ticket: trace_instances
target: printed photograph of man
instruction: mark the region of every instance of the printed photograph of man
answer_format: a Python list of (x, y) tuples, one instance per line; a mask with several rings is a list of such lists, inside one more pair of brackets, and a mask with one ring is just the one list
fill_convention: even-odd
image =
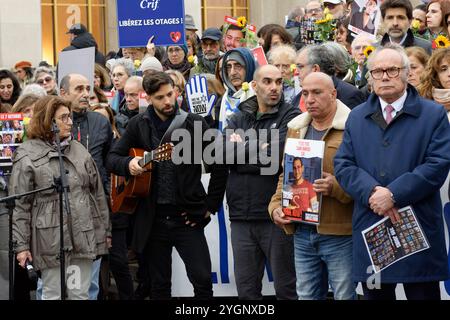
[(3, 135), (3, 144), (9, 144), (13, 143), (13, 137), (11, 133), (6, 133), (4, 134)]
[(303, 212), (318, 212), (319, 207), (316, 193), (313, 189), (313, 184), (305, 178), (304, 173), (304, 161), (299, 157), (295, 157), (292, 164), (293, 168), (293, 174), (294, 180), (287, 191), (292, 194), (289, 204), (292, 208), (299, 208)]
[[(360, 30), (368, 33), (374, 35), (376, 31), (377, 21), (376, 21), (379, 10), (377, 4), (377, 0), (366, 0), (364, 7), (360, 8), (356, 2), (353, 3), (352, 11), (353, 13), (349, 24), (354, 27)], [(361, 32), (357, 32), (358, 34)]]

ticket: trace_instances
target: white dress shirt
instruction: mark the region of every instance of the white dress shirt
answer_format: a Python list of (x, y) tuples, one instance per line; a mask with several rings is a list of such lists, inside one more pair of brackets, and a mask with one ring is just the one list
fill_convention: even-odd
[[(394, 109), (392, 112), (392, 119), (394, 119), (398, 112), (400, 112), (402, 109), (407, 97), (407, 91), (405, 90), (404, 94), (398, 99), (392, 103), (390, 103), (390, 104)], [(379, 97), (380, 104), (384, 119), (386, 120), (387, 115), (385, 109), (387, 105), (389, 105), (389, 103), (388, 103), (381, 98)]]

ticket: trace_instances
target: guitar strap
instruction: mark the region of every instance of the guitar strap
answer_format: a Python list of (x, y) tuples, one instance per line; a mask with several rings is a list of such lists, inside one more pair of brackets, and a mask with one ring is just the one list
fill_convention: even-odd
[(172, 133), (177, 129), (180, 128), (186, 119), (188, 115), (188, 113), (183, 110), (179, 108), (177, 113), (161, 140), (159, 145), (170, 142)]

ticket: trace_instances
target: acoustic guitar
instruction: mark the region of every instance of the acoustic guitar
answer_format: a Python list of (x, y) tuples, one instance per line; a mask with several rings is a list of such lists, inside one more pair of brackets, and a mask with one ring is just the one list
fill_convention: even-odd
[(131, 214), (135, 211), (139, 199), (149, 195), (150, 191), (152, 168), (152, 163), (155, 162), (170, 160), (172, 155), (173, 143), (167, 143), (160, 146), (156, 149), (150, 152), (135, 148), (130, 149), (129, 154), (133, 158), (138, 156), (143, 158), (139, 161), (139, 165), (147, 170), (140, 175), (127, 177), (119, 176), (112, 174), (111, 177), (111, 192), (110, 197), (112, 212), (115, 213), (119, 212)]

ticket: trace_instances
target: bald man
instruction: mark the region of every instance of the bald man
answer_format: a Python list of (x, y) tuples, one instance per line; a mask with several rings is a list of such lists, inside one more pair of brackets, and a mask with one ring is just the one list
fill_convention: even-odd
[[(276, 188), (278, 177), (282, 170), (280, 161), (287, 130), (287, 123), (300, 113), (298, 109), (282, 101), (282, 74), (277, 68), (271, 65), (266, 65), (256, 70), (252, 84), (256, 95), (246, 100), (239, 105), (239, 111), (231, 117), (225, 130), (224, 136), (228, 144), (241, 146), (245, 154), (246, 163), (236, 162), (229, 167), (229, 176), (227, 186), (227, 197), (231, 227), (231, 239), (233, 251), (236, 283), (239, 298), (257, 300), (262, 298), (261, 293), (265, 262), (269, 262), (273, 275), (276, 295), (278, 299), (296, 300), (294, 258), (292, 237), (287, 235), (273, 224), (267, 214), (267, 207)], [(251, 149), (252, 145), (256, 145), (266, 153), (270, 153), (270, 163), (262, 164), (258, 154)], [(258, 135), (250, 136), (250, 129), (258, 129)], [(236, 132), (239, 128), (245, 131), (245, 137)], [(265, 133), (273, 139), (262, 139)], [(279, 136), (271, 135), (271, 130), (275, 130)], [(247, 159), (257, 159), (256, 163)]]
[[(113, 136), (111, 125), (107, 118), (99, 113), (88, 111), (91, 86), (87, 78), (79, 74), (69, 74), (62, 79), (60, 85), (60, 96), (72, 103), (73, 119), (72, 134), (74, 139), (78, 140), (90, 153), (96, 164), (101, 175), (105, 194), (109, 194), (110, 177), (105, 167), (105, 161), (112, 142)], [(89, 300), (96, 300), (99, 290), (98, 280), (101, 258), (94, 262), (91, 286), (89, 290)], [(109, 242), (111, 234), (109, 226), (105, 226), (109, 233)]]
[[(287, 234), (294, 234), (295, 265), (297, 284), (297, 294), (300, 300), (326, 300), (329, 284), (333, 290), (334, 298), (340, 300), (355, 299), (355, 289), (352, 279), (352, 226), (351, 222), (353, 205), (351, 198), (347, 195), (339, 185), (334, 175), (333, 160), (335, 154), (342, 141), (343, 132), (350, 109), (336, 98), (336, 92), (332, 78), (321, 72), (313, 72), (306, 76), (302, 84), (302, 92), (307, 112), (298, 116), (288, 123), (288, 129), (287, 138), (318, 140), (325, 141), (325, 151), (323, 161), (323, 177), (314, 181), (313, 188), (319, 199), (322, 195), (320, 217), (320, 223), (317, 227), (306, 224), (299, 224), (295, 225), (289, 220), (285, 218), (281, 205), (283, 182), (283, 174), (280, 175), (277, 189), (269, 205), (269, 212), (275, 224), (283, 228)], [(298, 187), (293, 192), (305, 192)]]

